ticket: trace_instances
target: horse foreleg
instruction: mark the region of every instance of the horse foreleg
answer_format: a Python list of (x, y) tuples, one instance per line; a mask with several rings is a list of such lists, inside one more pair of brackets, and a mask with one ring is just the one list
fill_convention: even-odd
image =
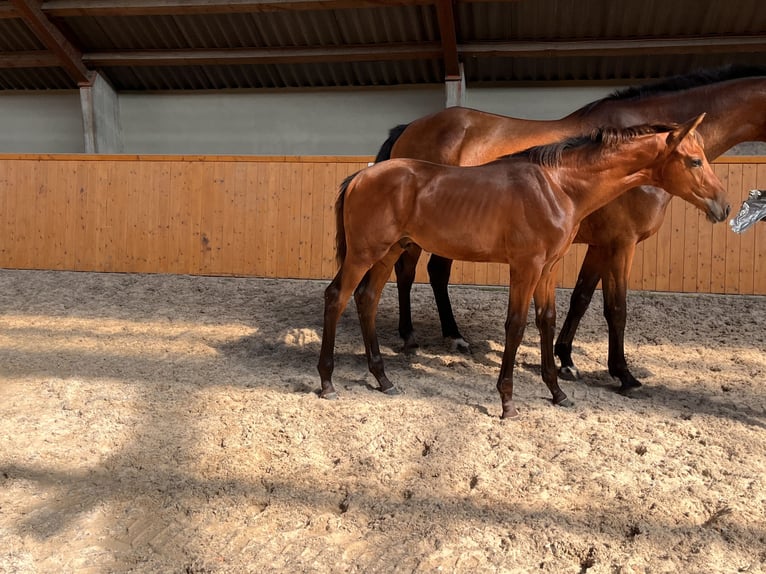
[(580, 378), (580, 374), (572, 359), (572, 345), (578, 327), (581, 320), (588, 308), (597, 285), (601, 277), (601, 271), (603, 256), (599, 249), (589, 246), (579, 273), (577, 281), (571, 295), (569, 309), (555, 344), (555, 356), (559, 358), (560, 363), (559, 374), (565, 380), (576, 380)]
[(404, 342), (403, 351), (407, 353), (413, 351), (418, 345), (414, 333), (411, 308), (411, 291), (415, 278), (417, 265), (422, 249), (414, 243), (408, 246), (395, 263), (395, 269), (399, 307), (399, 333)]
[(431, 287), (433, 291), (439, 315), (443, 337), (451, 341), (452, 350), (469, 351), (469, 345), (459, 331), (451, 305), (448, 289), (448, 285), (451, 272), (452, 260), (435, 255), (431, 255), (427, 267)]
[(344, 262), (334, 279), (326, 289), (324, 295), (324, 318), (321, 349), (317, 368), (320, 374), (321, 386), (320, 398), (337, 399), (337, 393), (331, 381), (334, 365), (334, 347), (336, 335), (337, 323), (347, 304), (353, 291), (364, 275), (367, 270), (363, 267), (355, 267)]
[(379, 300), (384, 286), (390, 275), (395, 262), (399, 257), (402, 249), (398, 246), (394, 246), (390, 252), (380, 261), (373, 266), (355, 291), (354, 296), (361, 327), (369, 369), (377, 381), (382, 392), (391, 395), (400, 394), (399, 390), (392, 384), (385, 374), (382, 356), (380, 352), (376, 329), (376, 317)]
[(535, 310), (535, 321), (540, 335), (541, 369), (542, 378), (552, 395), (553, 404), (568, 407), (574, 404), (559, 387), (557, 372), (553, 350), (553, 341), (555, 329), (556, 312), (555, 299), (555, 278), (552, 270), (548, 270), (541, 278), (534, 292)]
[(521, 281), (512, 276), (509, 289), (509, 301), (505, 329), (505, 344), (497, 386), (501, 401), (502, 409), (501, 419), (516, 418), (518, 413), (513, 400), (513, 372), (517, 351), (523, 337), (529, 305), (532, 296), (534, 281), (528, 279)]
[(627, 313), (627, 289), (631, 267), (636, 247), (635, 242), (617, 249), (612, 249), (609, 264), (605, 266), (602, 283), (604, 302), (604, 315), (607, 322), (609, 331), (608, 368), (610, 375), (621, 381), (620, 391), (626, 391), (642, 385), (630, 372), (625, 358), (624, 341)]

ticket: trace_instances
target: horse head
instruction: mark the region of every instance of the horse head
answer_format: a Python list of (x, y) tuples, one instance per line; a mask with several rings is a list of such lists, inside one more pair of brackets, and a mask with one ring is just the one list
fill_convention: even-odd
[(714, 172), (705, 155), (702, 137), (695, 129), (705, 117), (704, 113), (680, 125), (668, 134), (665, 141), (666, 148), (664, 152), (665, 160), (661, 174), (661, 187), (672, 194), (681, 197), (703, 211), (711, 222), (719, 222), (725, 220), (731, 210), (725, 196), (726, 190)]

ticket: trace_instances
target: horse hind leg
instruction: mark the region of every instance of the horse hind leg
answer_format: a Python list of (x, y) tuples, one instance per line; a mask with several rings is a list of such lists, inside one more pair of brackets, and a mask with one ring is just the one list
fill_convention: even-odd
[(384, 286), (391, 274), (394, 265), (403, 250), (398, 245), (393, 247), (386, 257), (373, 266), (355, 291), (354, 296), (360, 321), (368, 364), (368, 368), (375, 378), (382, 392), (389, 395), (396, 395), (401, 393), (390, 381), (385, 373), (383, 361), (380, 351), (376, 328), (376, 317), (379, 300)]
[(337, 399), (337, 393), (332, 382), (332, 374), (334, 370), (334, 351), (337, 323), (347, 305), (352, 293), (364, 276), (366, 270), (365, 266), (352, 265), (346, 259), (333, 280), (326, 289), (324, 295), (324, 316), (321, 349), (317, 368), (320, 375), (321, 385), (320, 397), (326, 399)]
[(540, 280), (534, 293), (535, 309), (536, 313), (535, 320), (540, 336), (541, 364), (541, 373), (543, 380), (551, 393), (553, 404), (568, 408), (574, 404), (559, 387), (557, 372), (553, 350), (553, 343), (556, 317), (554, 276), (553, 272), (547, 272)]
[(417, 264), (422, 251), (418, 245), (410, 243), (395, 263), (395, 269), (399, 307), (399, 324), (398, 328), (399, 334), (403, 341), (403, 351), (407, 354), (412, 353), (418, 346), (415, 336), (412, 320), (411, 301), (411, 292), (415, 277)]
[(631, 266), (637, 244), (632, 244), (626, 248), (615, 250), (613, 258), (604, 275), (603, 281), (604, 315), (608, 325), (609, 333), (608, 360), (608, 369), (611, 376), (620, 381), (621, 386), (618, 392), (627, 393), (636, 388), (642, 386), (641, 382), (633, 376), (627, 364), (624, 347), (627, 316), (627, 288)]
[(588, 308), (597, 285), (601, 277), (601, 260), (603, 256), (595, 247), (589, 247), (581, 267), (576, 284), (571, 294), (569, 309), (555, 344), (554, 353), (560, 362), (559, 375), (564, 380), (576, 380), (580, 379), (580, 373), (573, 361), (572, 356), (573, 341), (580, 322)]
[(430, 283), (438, 310), (442, 331), (442, 336), (450, 342), (452, 351), (470, 352), (470, 346), (459, 331), (449, 297), (448, 285), (451, 272), (452, 260), (435, 255), (431, 255), (427, 267)]

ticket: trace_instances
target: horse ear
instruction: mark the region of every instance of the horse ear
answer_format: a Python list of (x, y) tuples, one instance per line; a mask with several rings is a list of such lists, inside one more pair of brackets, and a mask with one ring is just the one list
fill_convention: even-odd
[(666, 143), (668, 147), (668, 152), (672, 152), (688, 134), (696, 128), (703, 120), (706, 114), (702, 113), (697, 117), (690, 120), (681, 125), (670, 133), (666, 139)]

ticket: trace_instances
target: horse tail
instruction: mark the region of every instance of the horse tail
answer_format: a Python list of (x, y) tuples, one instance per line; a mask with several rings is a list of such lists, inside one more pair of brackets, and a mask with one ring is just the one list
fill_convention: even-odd
[(347, 249), (345, 231), (344, 219), (343, 215), (346, 193), (352, 181), (359, 172), (355, 172), (344, 179), (339, 188), (339, 194), (335, 204), (336, 234), (335, 240), (336, 244), (336, 260), (339, 267), (345, 259)]
[(402, 124), (393, 128), (389, 131), (389, 135), (385, 142), (382, 145), (375, 159), (375, 163), (390, 159), (392, 149), (395, 143), (410, 124)]

